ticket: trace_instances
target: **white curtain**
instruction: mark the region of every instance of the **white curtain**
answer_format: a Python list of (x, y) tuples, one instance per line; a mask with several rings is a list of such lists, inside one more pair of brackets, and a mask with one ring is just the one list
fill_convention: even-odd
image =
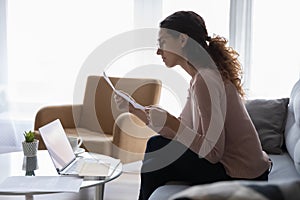
[(246, 90), (249, 89), (250, 84), (251, 68), (251, 52), (252, 46), (251, 48), (252, 40), (252, 16), (253, 0), (231, 0), (230, 5), (230, 30), (229, 45), (235, 49), (240, 55), (240, 61), (243, 67), (243, 73), (244, 71), (243, 78), (244, 86)]
[(135, 0), (134, 3), (134, 27), (137, 28), (146, 28), (144, 27), (151, 28), (157, 28), (158, 26), (157, 22), (161, 19), (162, 13), (162, 0), (150, 0), (152, 1), (146, 0)]
[(2, 113), (8, 110), (7, 96), (6, 92), (7, 92), (7, 42), (7, 0), (0, 0), (0, 118)]
[(0, 71), (1, 69), (0, 78), (0, 85), (4, 84), (5, 86), (7, 82), (7, 48), (6, 37), (7, 39), (6, 18), (7, 4), (7, 0), (0, 0), (0, 41)]
[(15, 134), (16, 130), (13, 122), (7, 112), (8, 111), (7, 92), (8, 77), (7, 54), (7, 0), (0, 0), (0, 134), (1, 138), (0, 143), (0, 153), (4, 153), (13, 151), (17, 151), (21, 150), (20, 145), (21, 138), (20, 138)]
[(7, 105), (6, 96), (7, 76), (7, 42), (6, 40), (7, 36), (7, 27), (6, 23), (7, 15), (6, 17), (7, 5), (7, 0), (0, 0), (0, 113), (6, 110)]

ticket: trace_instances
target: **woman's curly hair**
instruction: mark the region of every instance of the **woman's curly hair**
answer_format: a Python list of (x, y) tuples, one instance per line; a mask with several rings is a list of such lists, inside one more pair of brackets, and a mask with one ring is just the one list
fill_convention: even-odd
[[(228, 41), (224, 38), (219, 36), (209, 37), (203, 18), (196, 13), (192, 11), (178, 11), (169, 16), (163, 20), (160, 24), (160, 28), (165, 28), (173, 31), (168, 31), (175, 37), (179, 37), (179, 34), (182, 33), (186, 34), (196, 42), (190, 42), (186, 48), (187, 55), (190, 62), (191, 63), (197, 59), (202, 61), (204, 65), (209, 65), (210, 62), (207, 55), (205, 58), (203, 51), (206, 51), (212, 59), (214, 63), (217, 67), (224, 81), (228, 80), (232, 82), (235, 86), (237, 90), (241, 97), (245, 97), (245, 93), (243, 89), (241, 80), (242, 76), (242, 70), (241, 65), (238, 59), (239, 54), (232, 48), (227, 46)], [(202, 49), (199, 48), (199, 44), (201, 45)]]
[(242, 87), (242, 83), (241, 80), (242, 76), (242, 72), (241, 65), (238, 59), (239, 54), (232, 48), (226, 46), (228, 41), (224, 38), (219, 36), (217, 36), (210, 39), (208, 47), (208, 51), (218, 68), (223, 78), (223, 79), (230, 80), (235, 86), (237, 90), (242, 98), (245, 94), (245, 93)]

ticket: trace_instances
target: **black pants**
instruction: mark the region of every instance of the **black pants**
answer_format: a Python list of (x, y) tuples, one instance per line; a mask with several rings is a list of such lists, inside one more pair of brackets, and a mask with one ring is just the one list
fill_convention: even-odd
[[(219, 181), (230, 180), (238, 180), (228, 176), (222, 164), (220, 163), (212, 164), (205, 159), (200, 157), (196, 154), (177, 141), (173, 141), (162, 137), (163, 136), (155, 136), (148, 139), (146, 151), (141, 171), (141, 185), (140, 189), (139, 200), (147, 200), (155, 189), (171, 181), (178, 181), (187, 183), (191, 185), (210, 183)], [(268, 180), (268, 171), (261, 176), (252, 180)]]

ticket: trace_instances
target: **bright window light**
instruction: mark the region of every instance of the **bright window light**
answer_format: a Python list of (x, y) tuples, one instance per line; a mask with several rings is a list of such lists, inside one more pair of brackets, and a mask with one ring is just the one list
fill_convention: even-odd
[(21, 104), (28, 104), (28, 108), (32, 110), (29, 105), (33, 105), (37, 106), (72, 103), (73, 97), (74, 84), (78, 73), (86, 57), (98, 46), (103, 42), (117, 34), (133, 29), (133, 0), (124, 1), (120, 0), (101, 1), (95, 0), (30, 0), (8, 0), (8, 20), (7, 24), (8, 34), (8, 83), (9, 101), (16, 105)]
[(300, 17), (298, 0), (266, 0), (262, 1), (254, 1), (253, 26), (253, 60), (251, 72), (250, 98), (277, 98), (288, 97), (291, 91), (292, 87), (299, 78), (300, 65), (299, 54), (299, 50), (300, 42), (297, 38), (300, 33), (300, 29), (298, 25), (298, 20)]

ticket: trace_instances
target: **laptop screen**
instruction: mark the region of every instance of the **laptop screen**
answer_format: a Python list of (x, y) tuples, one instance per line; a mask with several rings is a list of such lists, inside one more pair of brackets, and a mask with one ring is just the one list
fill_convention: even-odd
[(68, 140), (65, 132), (61, 123), (59, 119), (57, 119), (39, 128), (40, 133), (47, 148), (51, 158), (57, 170), (60, 171), (63, 169), (73, 161), (76, 157)]

